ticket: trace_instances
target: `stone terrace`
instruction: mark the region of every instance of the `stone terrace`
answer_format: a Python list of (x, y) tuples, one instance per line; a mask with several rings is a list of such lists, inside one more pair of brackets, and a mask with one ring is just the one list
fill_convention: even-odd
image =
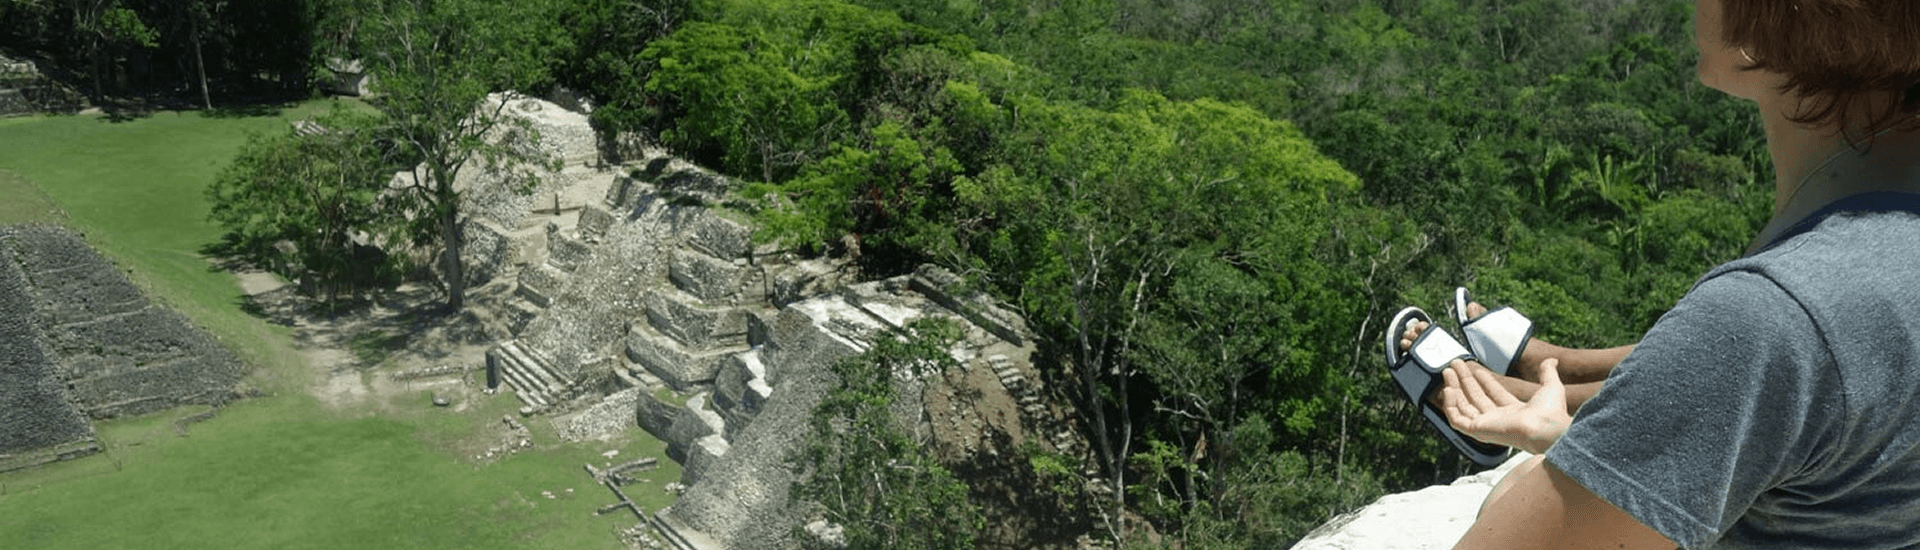
[(32, 315), (34, 301), (27, 280), (5, 231), (0, 234), (0, 280), (0, 471), (35, 465), (47, 461), (89, 454), (98, 450), (91, 427), (69, 400), (58, 376), (58, 369), (52, 356), (42, 343)]
[(26, 301), (32, 306), (11, 317), (26, 317), (36, 330), (73, 403), (93, 419), (145, 413), (192, 403), (213, 403), (225, 400), (247, 369), (232, 353), (176, 311), (151, 303), (116, 267), (90, 249), (78, 235), (63, 229), (33, 225), (0, 229), (6, 254), (23, 275)]

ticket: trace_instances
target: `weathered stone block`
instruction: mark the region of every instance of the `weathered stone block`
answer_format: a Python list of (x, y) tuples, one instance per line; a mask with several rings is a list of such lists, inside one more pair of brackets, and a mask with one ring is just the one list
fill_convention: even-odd
[(677, 228), (684, 243), (701, 250), (715, 257), (729, 260), (746, 257), (752, 250), (751, 236), (753, 231), (748, 225), (729, 219), (712, 209), (699, 209), (696, 214), (690, 216)]
[(840, 284), (840, 280), (831, 264), (816, 260), (807, 260), (779, 266), (770, 270), (770, 298), (774, 306), (779, 307), (818, 296), (827, 292)]
[(709, 436), (722, 434), (725, 429), (725, 420), (718, 414), (710, 409), (708, 402), (710, 393), (702, 392), (694, 395), (687, 400), (686, 405), (675, 417), (664, 438), (669, 446), (669, 453), (672, 457), (685, 463), (690, 449), (697, 440)]
[(739, 348), (721, 349), (691, 352), (670, 338), (659, 334), (647, 325), (636, 323), (630, 330), (626, 340), (626, 352), (629, 359), (642, 366), (677, 390), (686, 391), (698, 384), (706, 384), (712, 382), (719, 368), (719, 363), (727, 354), (737, 352)]
[(660, 192), (678, 198), (692, 199), (704, 204), (715, 204), (721, 201), (732, 186), (731, 182), (723, 176), (695, 167), (689, 167), (663, 175), (655, 180)]
[(597, 239), (605, 236), (608, 230), (615, 222), (615, 218), (606, 210), (590, 205), (584, 205), (579, 213), (576, 225), (579, 234), (584, 237)]
[(990, 297), (978, 292), (955, 292), (964, 286), (961, 279), (947, 270), (931, 265), (922, 265), (909, 279), (910, 288), (949, 309), (1000, 338), (1016, 345), (1021, 345), (1027, 340), (1027, 331), (1024, 321), (1016, 314), (1009, 312), (993, 303)]
[(705, 477), (715, 464), (719, 462), (728, 452), (731, 446), (725, 438), (717, 434), (700, 438), (687, 450), (683, 464), (682, 484), (691, 485), (697, 483)]
[(555, 234), (549, 236), (549, 256), (547, 263), (564, 271), (572, 272), (592, 259), (593, 253), (591, 246), (578, 240)]
[(563, 289), (569, 275), (545, 263), (522, 269), (518, 278), (517, 293), (539, 307), (550, 307), (553, 301)]
[(644, 430), (663, 441), (668, 441), (674, 421), (685, 408), (664, 401), (649, 392), (638, 399), (637, 416), (637, 422)]
[(728, 261), (685, 249), (674, 250), (669, 266), (669, 277), (675, 286), (702, 300), (716, 303), (736, 295), (747, 277), (747, 269)]
[(671, 289), (662, 289), (649, 293), (645, 300), (648, 321), (658, 331), (693, 349), (704, 349), (722, 346), (739, 346), (746, 342), (746, 313), (737, 308), (725, 307), (708, 307), (692, 303), (696, 299), (688, 294)]
[(760, 413), (773, 391), (765, 366), (760, 362), (758, 350), (751, 350), (731, 355), (722, 361), (720, 370), (716, 376), (713, 398), (714, 409), (726, 419), (727, 430), (725, 434), (731, 441)]

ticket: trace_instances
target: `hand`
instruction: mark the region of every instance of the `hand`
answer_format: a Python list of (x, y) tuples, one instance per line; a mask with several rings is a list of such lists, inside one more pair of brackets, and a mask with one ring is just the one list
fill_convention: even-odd
[(1497, 375), (1476, 363), (1456, 360), (1444, 370), (1443, 407), (1451, 424), (1463, 433), (1481, 441), (1513, 447), (1537, 454), (1543, 453), (1565, 432), (1571, 420), (1566, 403), (1566, 391), (1557, 374), (1558, 360), (1546, 359), (1540, 363), (1541, 386), (1528, 401), (1522, 401), (1510, 393), (1500, 382)]

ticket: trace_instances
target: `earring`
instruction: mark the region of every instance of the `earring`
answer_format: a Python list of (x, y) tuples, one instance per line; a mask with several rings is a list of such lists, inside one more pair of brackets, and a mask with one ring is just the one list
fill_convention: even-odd
[(1751, 64), (1758, 63), (1743, 47), (1739, 51), (1747, 61)]

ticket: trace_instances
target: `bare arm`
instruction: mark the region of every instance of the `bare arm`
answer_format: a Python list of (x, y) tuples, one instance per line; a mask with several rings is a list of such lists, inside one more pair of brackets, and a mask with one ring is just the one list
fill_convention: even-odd
[(1475, 523), (1455, 546), (1455, 550), (1522, 548), (1637, 550), (1667, 550), (1677, 548), (1676, 544), (1599, 497), (1543, 459), (1515, 469), (1483, 506)]

